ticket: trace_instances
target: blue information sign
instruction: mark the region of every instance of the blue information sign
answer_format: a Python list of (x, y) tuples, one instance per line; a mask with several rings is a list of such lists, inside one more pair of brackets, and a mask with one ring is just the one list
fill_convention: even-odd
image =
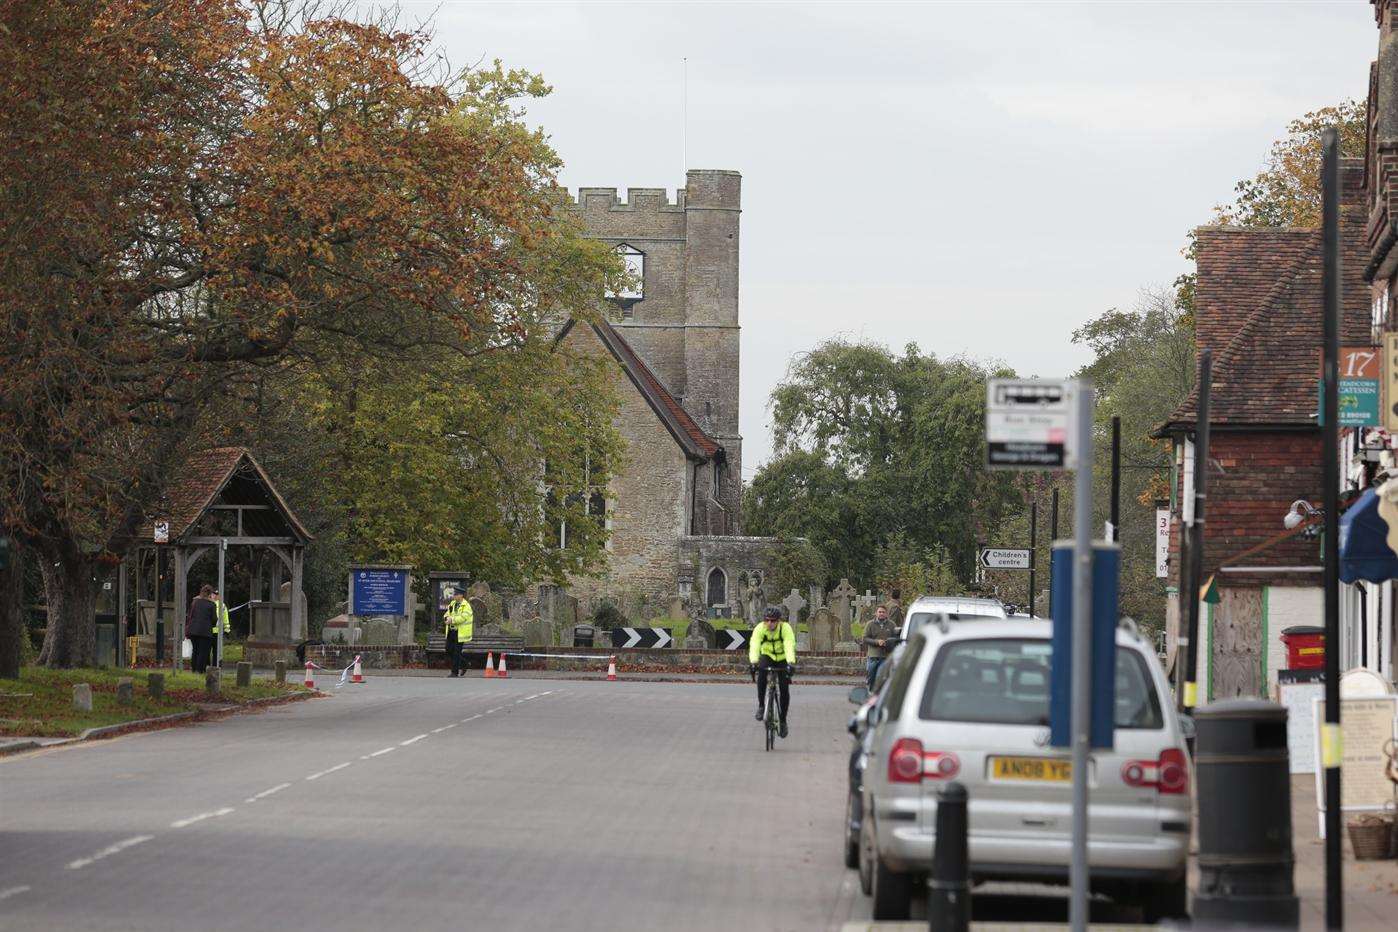
[[(1119, 617), (1120, 546), (1093, 542), (1091, 628), (1091, 668), (1090, 735), (1092, 748), (1112, 748), (1114, 743), (1115, 695), (1117, 654), (1116, 635)], [(1053, 600), (1052, 607), (1052, 659), (1050, 681), (1050, 745), (1056, 747), (1071, 747), (1071, 698), (1073, 626), (1073, 551), (1071, 541), (1054, 545), (1052, 557)]]
[(352, 614), (360, 616), (373, 615), (405, 615), (407, 611), (407, 593), (408, 569), (352, 569), (351, 574)]

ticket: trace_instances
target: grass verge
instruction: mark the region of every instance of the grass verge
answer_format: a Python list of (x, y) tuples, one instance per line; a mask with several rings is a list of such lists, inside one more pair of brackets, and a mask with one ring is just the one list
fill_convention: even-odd
[[(203, 674), (165, 672), (165, 692), (160, 700), (150, 698), (147, 688), (148, 670), (86, 669), (58, 670), (26, 666), (18, 679), (0, 679), (0, 737), (73, 737), (89, 728), (113, 725), (193, 710), (206, 699)], [(236, 687), (233, 670), (224, 670), (221, 702), (242, 704), (254, 700), (293, 695), (306, 690), (295, 682), (279, 685), (269, 680), (254, 680), (249, 687)], [(93, 691), (93, 708), (90, 713), (72, 708), (73, 685), (87, 682)], [(133, 679), (133, 698), (130, 705), (118, 705), (116, 694), (118, 679), (129, 676)]]

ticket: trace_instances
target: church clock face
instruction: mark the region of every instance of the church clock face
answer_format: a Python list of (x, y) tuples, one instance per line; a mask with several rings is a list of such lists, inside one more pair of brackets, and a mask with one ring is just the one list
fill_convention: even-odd
[(615, 252), (621, 257), (628, 279), (626, 283), (616, 290), (609, 290), (606, 296), (626, 308), (642, 300), (644, 296), (645, 253), (625, 242), (615, 247)]

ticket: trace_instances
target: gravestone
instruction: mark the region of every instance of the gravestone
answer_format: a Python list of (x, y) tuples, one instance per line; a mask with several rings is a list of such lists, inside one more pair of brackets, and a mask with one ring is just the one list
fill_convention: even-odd
[(569, 595), (563, 587), (552, 585), (541, 585), (539, 588), (538, 613), (541, 618), (561, 625), (565, 628), (571, 628), (581, 621), (579, 614), (579, 603), (577, 599)]
[(80, 683), (73, 686), (73, 708), (78, 711), (84, 711), (88, 712), (92, 711), (93, 703), (92, 690), (90, 684), (84, 683)]
[(802, 597), (797, 589), (793, 588), (790, 593), (781, 603), (787, 609), (787, 620), (794, 626), (798, 623), (800, 610), (808, 604)]
[(866, 624), (871, 620), (873, 614), (873, 610), (879, 601), (879, 597), (874, 595), (870, 590), (866, 589), (865, 593), (857, 598), (856, 602), (858, 610), (856, 619)]
[(817, 651), (828, 651), (833, 649), (839, 633), (839, 621), (836, 615), (828, 608), (821, 608), (814, 613), (809, 621), (810, 643), (810, 650)]
[(525, 623), (523, 631), (525, 647), (547, 647), (552, 646), (550, 642), (552, 631), (552, 626), (541, 618), (536, 617)]
[(493, 623), (488, 623), (484, 625), (475, 625), (473, 632), (473, 636), (486, 637), (501, 637), (504, 633), (500, 625)]
[(812, 614), (818, 609), (825, 606), (825, 595), (823, 586), (818, 584), (809, 585), (809, 606)]
[(116, 690), (116, 699), (118, 704), (124, 706), (130, 706), (133, 700), (133, 680), (129, 677), (123, 677), (118, 679)]
[(705, 621), (697, 621), (690, 624), (684, 647), (694, 649), (711, 649), (715, 647), (716, 639), (716, 634), (714, 626)]
[(809, 632), (804, 631), (796, 633), (796, 640), (799, 660), (799, 655), (811, 649), (810, 645), (811, 641)]
[(163, 697), (165, 681), (165, 673), (150, 673), (148, 676), (148, 694), (150, 698), (158, 700)]
[(287, 664), (285, 660), (278, 660), (274, 662), (274, 679), (276, 683), (283, 684), (286, 682)]
[(482, 597), (472, 597), (467, 600), (472, 609), (474, 625), (478, 626), (500, 620), (491, 616), (489, 605)]
[(236, 685), (240, 687), (249, 687), (251, 684), (252, 666), (251, 662), (243, 661), (236, 664)]
[(678, 622), (684, 621), (689, 617), (682, 598), (677, 596), (670, 599), (667, 608), (667, 619), (671, 621)]
[(841, 640), (849, 640), (852, 636), (851, 627), (853, 611), (853, 600), (857, 592), (850, 584), (847, 579), (841, 579), (840, 583), (831, 593), (830, 607), (839, 621)]
[(399, 638), (399, 624), (396, 619), (385, 617), (372, 617), (361, 620), (358, 639), (356, 643), (367, 646), (394, 646), (398, 644)]
[[(746, 620), (754, 626), (761, 621), (767, 603), (766, 599), (767, 593), (760, 573), (754, 572), (751, 577), (753, 581), (750, 589), (749, 596), (745, 604), (746, 614)], [(794, 617), (791, 622), (795, 623), (796, 619)]]
[(862, 649), (860, 643), (853, 641), (841, 641), (834, 645), (834, 651), (843, 652), (859, 653)]
[(205, 688), (206, 698), (215, 699), (221, 697), (221, 669), (217, 667), (209, 667), (205, 672)]

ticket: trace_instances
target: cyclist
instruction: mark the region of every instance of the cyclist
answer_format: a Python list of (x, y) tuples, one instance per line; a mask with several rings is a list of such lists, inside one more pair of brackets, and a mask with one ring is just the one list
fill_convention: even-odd
[(758, 701), (755, 718), (759, 721), (763, 720), (765, 698), (769, 671), (775, 670), (778, 677), (779, 695), (779, 736), (785, 738), (788, 734), (787, 721), (790, 699), (789, 683), (795, 672), (796, 656), (796, 637), (791, 624), (782, 620), (781, 609), (769, 608), (765, 611), (764, 622), (753, 629), (749, 650), (749, 674), (756, 680)]

